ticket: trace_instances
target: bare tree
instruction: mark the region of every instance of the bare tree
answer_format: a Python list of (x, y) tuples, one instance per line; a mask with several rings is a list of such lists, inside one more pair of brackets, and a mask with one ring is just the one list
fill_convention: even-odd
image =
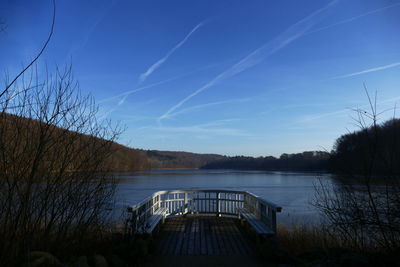
[[(0, 262), (5, 265), (13, 265), (18, 263), (17, 259), (28, 260), (31, 250), (42, 250), (49, 251), (61, 256), (89, 247), (88, 242), (92, 237), (96, 238), (104, 232), (113, 198), (116, 183), (114, 178), (109, 175), (110, 156), (113, 152), (113, 143), (120, 133), (119, 127), (114, 128), (107, 122), (99, 122), (96, 118), (97, 108), (92, 97), (81, 95), (78, 84), (73, 77), (71, 67), (56, 70), (54, 75), (50, 75), (46, 69), (45, 75), (39, 76), (36, 63), (48, 46), (54, 31), (56, 15), (55, 0), (53, 0), (53, 13), (50, 31), (41, 49), (27, 65), (12, 78), (6, 77), (3, 89), (0, 93)], [(0, 22), (0, 31), (4, 30), (4, 23)]]
[(109, 212), (109, 206), (112, 202), (115, 188), (115, 181), (109, 174), (109, 156), (113, 153), (112, 144), (119, 134), (119, 129), (111, 127), (109, 123), (100, 122), (96, 120), (97, 107), (91, 97), (81, 95), (78, 84), (73, 78), (70, 66), (62, 70), (57, 69), (54, 76), (47, 74), (41, 79), (35, 67), (23, 73), (18, 81), (0, 97), (0, 223), (0, 262), (7, 264), (22, 256), (27, 255), (33, 250), (46, 250), (62, 256), (63, 252), (82, 249), (91, 235), (101, 233), (105, 226)]
[(343, 136), (336, 141), (334, 158), (344, 178), (337, 179), (335, 183), (321, 181), (316, 187), (316, 196), (314, 204), (325, 216), (328, 227), (333, 235), (339, 236), (344, 245), (363, 250), (368, 249), (379, 249), (388, 251), (400, 248), (400, 175), (398, 165), (400, 158), (399, 144), (400, 140), (400, 121), (394, 118), (381, 125), (377, 122), (381, 113), (377, 113), (376, 100), (376, 94), (373, 102), (366, 89), (370, 110), (357, 109), (355, 120), (360, 130), (354, 133)]

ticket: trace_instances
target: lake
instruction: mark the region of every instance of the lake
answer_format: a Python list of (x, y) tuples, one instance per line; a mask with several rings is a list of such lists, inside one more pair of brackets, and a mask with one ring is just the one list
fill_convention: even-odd
[(318, 178), (328, 179), (332, 179), (332, 175), (324, 173), (320, 174), (314, 173), (286, 172), (258, 171), (216, 170), (154, 170), (152, 171), (144, 171), (117, 173), (117, 177), (119, 181), (116, 197), (117, 201), (117, 207), (122, 208), (128, 205), (136, 204), (153, 193), (162, 190), (185, 189), (222, 189), (248, 191), (268, 200), (280, 205), (283, 209), (282, 213), (278, 214), (277, 221), (281, 224), (290, 225), (297, 222), (304, 223), (316, 223), (320, 220), (318, 214), (310, 203), (314, 196), (314, 183), (316, 183)]

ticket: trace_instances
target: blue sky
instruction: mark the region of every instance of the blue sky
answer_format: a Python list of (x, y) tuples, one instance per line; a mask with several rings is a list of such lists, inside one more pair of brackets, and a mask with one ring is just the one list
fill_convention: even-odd
[[(73, 1), (57, 1), (57, 13), (55, 33), (40, 62), (49, 66), (62, 65), (72, 61), (75, 77), (80, 83), (82, 92), (92, 94), (100, 107), (99, 117), (121, 122), (127, 128), (118, 142), (137, 148), (255, 156), (278, 155), (285, 152), (292, 153), (308, 150), (330, 150), (337, 136), (355, 129), (352, 108), (368, 108), (363, 86), (364, 82), (372, 94), (378, 92), (378, 110), (393, 108), (400, 99), (400, 1), (379, 0), (297, 1), (243, 1), (236, 0), (214, 1), (107, 1), (103, 0)], [(7, 23), (7, 31), (0, 35), (0, 70), (14, 74), (37, 53), (47, 36), (50, 26), (52, 10), (51, 1), (4, 0), (0, 4), (0, 18)], [(381, 115), (381, 121), (393, 116), (393, 110)]]

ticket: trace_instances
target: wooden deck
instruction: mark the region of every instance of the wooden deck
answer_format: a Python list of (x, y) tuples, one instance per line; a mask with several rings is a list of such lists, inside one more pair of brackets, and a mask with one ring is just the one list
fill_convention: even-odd
[(202, 217), (190, 217), (168, 218), (165, 223), (161, 226), (160, 232), (157, 239), (157, 250), (162, 255), (253, 255), (253, 250), (251, 244), (246, 236), (240, 230), (238, 225), (239, 221), (235, 218), (217, 217)]

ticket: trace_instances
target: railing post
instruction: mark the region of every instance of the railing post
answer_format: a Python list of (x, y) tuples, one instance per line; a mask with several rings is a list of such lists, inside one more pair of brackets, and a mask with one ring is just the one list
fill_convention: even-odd
[(151, 203), (152, 207), (151, 211), (152, 209), (151, 215), (153, 215), (154, 214), (156, 209), (155, 208), (155, 197), (153, 197)]
[(247, 193), (244, 194), (243, 208), (247, 210), (249, 210), (249, 198)]
[(220, 197), (220, 193), (218, 191), (216, 194), (216, 199), (217, 197), (216, 201), (217, 211), (216, 216), (219, 217), (220, 215), (220, 205), (219, 201)]
[(137, 230), (138, 226), (138, 210), (134, 210), (136, 211), (132, 212), (132, 223), (131, 227), (132, 231), (132, 234), (137, 232), (138, 228)]
[(235, 211), (238, 215), (240, 218), (239, 213), (239, 203), (240, 197), (238, 193), (236, 193), (235, 196), (236, 201), (235, 202), (234, 207)]
[(276, 213), (275, 209), (272, 209), (271, 215), (272, 219), (271, 222), (272, 220), (272, 229), (275, 234), (277, 233), (277, 229), (276, 218)]
[(184, 209), (183, 213), (186, 214), (188, 213), (188, 194), (186, 191), (184, 194)]

